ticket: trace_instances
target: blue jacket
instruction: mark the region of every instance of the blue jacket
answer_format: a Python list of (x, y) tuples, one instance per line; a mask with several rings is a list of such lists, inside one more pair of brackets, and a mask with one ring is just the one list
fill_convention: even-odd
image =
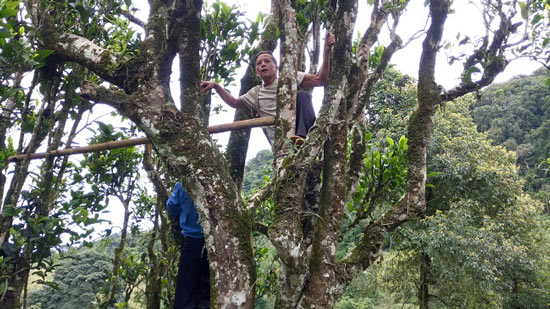
[(202, 232), (202, 228), (199, 222), (199, 216), (193, 202), (182, 186), (180, 182), (177, 182), (173, 191), (166, 204), (167, 206), (167, 211), (170, 217), (175, 217), (179, 215), (179, 220), (183, 235), (192, 238), (205, 238)]

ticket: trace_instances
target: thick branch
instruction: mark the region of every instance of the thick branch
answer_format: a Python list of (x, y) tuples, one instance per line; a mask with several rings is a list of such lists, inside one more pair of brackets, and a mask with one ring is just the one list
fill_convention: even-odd
[(408, 154), (409, 170), (407, 176), (407, 187), (404, 195), (396, 206), (392, 208), (377, 220), (369, 225), (364, 232), (360, 242), (345, 261), (347, 265), (344, 272), (345, 276), (352, 276), (360, 269), (368, 267), (379, 257), (384, 234), (392, 231), (405, 222), (415, 217), (425, 210), (426, 151), (432, 131), (432, 120), (436, 108), (440, 103), (440, 98), (434, 76), (435, 70), (435, 62), (443, 31), (443, 27), (448, 13), (449, 5), (449, 0), (430, 0), (430, 10), (432, 21), (423, 44), (423, 49), (420, 64), (418, 87), (418, 94), (419, 106), (417, 110), (412, 116), (409, 122), (409, 147)]
[(202, 0), (194, 0), (190, 1), (180, 1), (177, 10), (181, 12), (181, 18), (178, 19), (178, 25), (181, 30), (178, 48), (180, 64), (180, 88), (181, 92), (180, 97), (181, 111), (185, 113), (203, 121), (205, 118), (202, 106), (203, 102), (202, 96), (199, 85), (200, 81), (200, 36), (201, 32), (200, 25), (200, 12), (202, 5)]
[(51, 49), (55, 51), (55, 55), (64, 60), (76, 62), (93, 71), (104, 79), (124, 89), (127, 76), (125, 71), (126, 61), (114, 53), (96, 44), (85, 38), (69, 33), (59, 33), (50, 17), (46, 17), (44, 25), (39, 29), (42, 29), (41, 34), (42, 42), (46, 48)]
[(273, 189), (274, 183), (275, 183), (273, 179), (271, 179), (265, 186), (250, 198), (249, 202), (246, 208), (249, 210), (253, 210), (260, 206), (263, 202), (271, 196)]
[(377, 41), (380, 30), (385, 23), (390, 12), (389, 10), (380, 7), (380, 0), (374, 1), (373, 10), (371, 16), (371, 22), (365, 33), (361, 39), (356, 51), (357, 63), (359, 67), (360, 67), (364, 74), (366, 74), (368, 69), (369, 64), (370, 50), (373, 44)]
[(97, 102), (101, 102), (113, 107), (114, 108), (121, 111), (125, 114), (136, 116), (136, 110), (135, 106), (132, 102), (130, 96), (126, 94), (121, 91), (110, 90), (104, 87), (95, 84), (90, 82), (84, 82), (80, 88), (81, 96), (86, 99)]
[(283, 139), (288, 138), (294, 135), (297, 85), (297, 73), (300, 51), (295, 47), (299, 46), (298, 31), (298, 27), (296, 23), (296, 14), (293, 1), (287, 0), (281, 0), (279, 3), (279, 14), (280, 18), (279, 23), (281, 46), (281, 60), (278, 85), (277, 98), (277, 119), (275, 140), (273, 149), (276, 160), (275, 167), (277, 169), (281, 162), (281, 154), (288, 151)]

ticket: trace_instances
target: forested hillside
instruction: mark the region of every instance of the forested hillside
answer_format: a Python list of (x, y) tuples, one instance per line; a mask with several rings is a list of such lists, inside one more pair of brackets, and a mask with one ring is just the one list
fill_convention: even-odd
[(518, 77), (506, 83), (489, 87), (471, 107), (471, 114), (480, 132), (486, 132), (494, 145), (501, 145), (517, 153), (517, 162), (521, 167), (520, 171), (526, 181), (525, 188), (546, 204), (546, 212), (550, 212), (550, 178), (543, 163), (550, 157), (550, 87), (548, 83), (548, 71), (542, 67), (531, 76)]

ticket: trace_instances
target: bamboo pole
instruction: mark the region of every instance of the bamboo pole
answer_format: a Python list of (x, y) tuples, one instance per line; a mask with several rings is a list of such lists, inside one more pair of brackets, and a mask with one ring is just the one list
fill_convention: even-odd
[[(34, 153), (30, 155), (30, 159), (36, 159), (45, 158), (48, 156), (64, 156), (94, 152), (119, 148), (128, 147), (150, 143), (147, 137), (146, 137), (123, 140), (91, 145), (82, 147), (70, 148), (58, 150), (54, 150), (48, 153)], [(264, 126), (275, 125), (275, 117), (263, 117), (259, 118), (239, 121), (206, 127), (209, 133), (219, 133), (229, 131)], [(8, 157), (8, 162), (15, 162), (23, 160), (25, 158), (26, 154), (17, 155)]]

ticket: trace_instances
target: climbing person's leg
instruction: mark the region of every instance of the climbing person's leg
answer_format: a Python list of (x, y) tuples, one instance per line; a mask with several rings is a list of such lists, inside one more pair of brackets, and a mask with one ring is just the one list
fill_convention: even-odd
[(176, 285), (174, 309), (195, 309), (197, 306), (197, 294), (199, 291), (201, 271), (200, 265), (202, 264), (202, 253), (204, 245), (204, 238), (193, 238), (184, 236), (182, 241), (180, 261), (179, 264)]
[(312, 127), (316, 119), (315, 113), (312, 104), (312, 95), (308, 92), (302, 91), (298, 91), (297, 95), (296, 106), (296, 123), (295, 134), (303, 138), (306, 138), (310, 128)]
[(200, 268), (201, 275), (199, 286), (199, 300), (197, 301), (200, 309), (210, 309), (210, 281), (209, 264), (207, 256), (206, 247), (203, 247), (200, 264), (199, 268)]

